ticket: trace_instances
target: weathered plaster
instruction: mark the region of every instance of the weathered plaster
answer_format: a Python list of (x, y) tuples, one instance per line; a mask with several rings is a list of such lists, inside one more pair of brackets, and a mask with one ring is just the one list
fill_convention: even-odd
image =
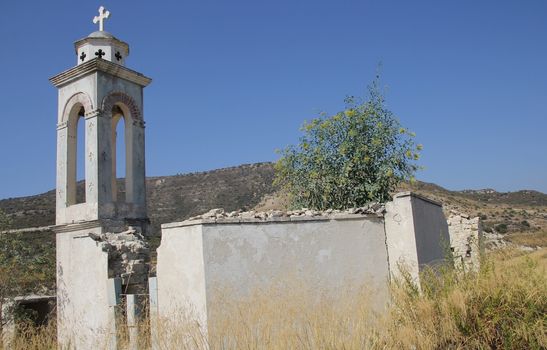
[(386, 204), (385, 224), (386, 242), (388, 248), (390, 269), (393, 277), (397, 278), (401, 277), (403, 272), (408, 272), (415, 281), (419, 281), (419, 273), (427, 266), (433, 266), (443, 263), (447, 257), (449, 245), (449, 239), (447, 223), (442, 211), (442, 205), (427, 198), (408, 192), (403, 192), (394, 196), (393, 201)]
[(162, 234), (162, 243), (157, 250), (158, 260), (156, 274), (162, 277), (157, 277), (158, 314), (163, 318), (170, 320), (176, 324), (183, 317), (194, 317), (204, 324), (206, 320), (207, 305), (206, 300), (206, 285), (203, 243), (203, 226), (195, 225), (179, 229), (165, 230)]
[(57, 301), (58, 341), (61, 348), (87, 349), (90, 344), (104, 344), (109, 330), (109, 325), (114, 322), (112, 310), (108, 306), (107, 284), (108, 276), (108, 254), (102, 250), (98, 243), (88, 236), (90, 232), (101, 233), (102, 229), (98, 227), (79, 229), (70, 232), (57, 233)]
[(205, 326), (209, 317), (214, 317), (220, 304), (217, 298), (222, 291), (229, 291), (231, 298), (243, 298), (259, 288), (267, 288), (270, 283), (303, 283), (319, 293), (336, 293), (340, 287), (364, 287), (370, 290), (374, 306), (381, 310), (387, 301), (389, 276), (383, 218), (356, 214), (337, 219), (305, 217), (274, 221), (218, 222), (203, 223), (204, 219), (189, 226), (183, 223), (163, 225), (162, 242), (158, 250), (157, 276), (158, 294), (158, 316), (176, 323), (179, 316), (191, 314), (198, 319)]

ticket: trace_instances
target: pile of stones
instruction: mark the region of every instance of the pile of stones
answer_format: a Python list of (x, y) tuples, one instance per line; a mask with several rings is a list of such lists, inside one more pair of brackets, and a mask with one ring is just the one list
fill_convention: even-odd
[(90, 233), (89, 236), (100, 244), (102, 250), (108, 253), (109, 277), (121, 277), (123, 285), (141, 285), (146, 283), (148, 277), (150, 250), (146, 241), (137, 228), (129, 227), (126, 231), (118, 233), (108, 233), (98, 234)]
[(372, 203), (365, 206), (341, 210), (335, 209), (329, 209), (321, 211), (304, 208), (297, 210), (283, 211), (279, 210), (259, 211), (235, 211), (227, 212), (221, 208), (215, 208), (201, 215), (190, 217), (187, 221), (203, 220), (232, 219), (238, 219), (243, 220), (247, 219), (262, 220), (268, 220), (298, 218), (311, 218), (318, 217), (326, 218), (350, 215), (373, 215), (381, 217), (385, 212), (385, 208), (383, 204), (377, 203)]

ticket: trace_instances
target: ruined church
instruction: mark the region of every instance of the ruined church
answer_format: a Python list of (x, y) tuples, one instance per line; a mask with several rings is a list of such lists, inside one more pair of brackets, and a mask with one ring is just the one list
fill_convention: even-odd
[[(427, 267), (445, 263), (446, 244), (454, 240), (451, 233), (456, 232), (461, 239), (453, 250), (466, 258), (468, 264), (477, 263), (476, 256), (468, 253), (478, 251), (479, 234), (464, 217), (446, 222), (440, 203), (409, 192), (399, 193), (388, 203), (344, 210), (313, 211), (225, 212), (219, 209), (179, 222), (162, 224), (155, 272), (150, 269), (150, 250), (145, 237), (151, 235), (147, 213), (145, 161), (145, 118), (143, 111), (145, 88), (152, 79), (125, 66), (130, 53), (129, 45), (103, 29), (110, 13), (101, 6), (94, 21), (100, 29), (74, 43), (76, 58), (75, 66), (51, 78), (51, 82), (58, 90), (56, 189), (56, 216), (57, 330), (59, 348), (65, 349), (118, 348), (117, 330), (122, 324), (130, 329), (130, 338), (136, 338), (138, 321), (146, 312), (152, 348), (159, 348), (158, 326), (176, 322), (190, 309), (206, 335), (208, 322), (216, 317), (219, 305), (215, 290), (229, 289), (234, 295), (244, 297), (252, 290), (288, 276), (317, 287), (318, 291), (334, 291), (344, 283), (367, 287), (371, 292), (375, 308), (380, 311), (389, 299), (388, 281), (401, 275), (400, 267), (404, 265), (410, 275), (418, 283), (420, 271)], [(122, 192), (117, 181), (117, 140), (123, 136), (125, 152), (125, 176)], [(85, 194), (77, 195), (77, 162), (85, 162)], [(83, 159), (78, 159), (78, 124), (84, 127), (85, 147)], [(123, 123), (124, 135), (116, 135), (118, 123)], [(477, 237), (469, 241), (470, 232)]]

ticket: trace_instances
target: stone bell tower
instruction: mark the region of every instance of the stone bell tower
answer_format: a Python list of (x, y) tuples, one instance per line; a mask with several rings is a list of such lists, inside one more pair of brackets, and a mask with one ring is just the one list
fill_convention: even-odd
[[(146, 206), (144, 118), (143, 113), (143, 89), (150, 83), (151, 79), (124, 66), (129, 53), (129, 46), (104, 30), (103, 21), (111, 15), (101, 6), (93, 22), (99, 24), (99, 30), (75, 42), (77, 65), (49, 79), (58, 89), (56, 216), (58, 341), (62, 348), (66, 343), (72, 348), (100, 348), (115, 330), (116, 317), (115, 310), (122, 296), (132, 293), (145, 294), (148, 267), (148, 247), (142, 236), (148, 233), (148, 220)], [(125, 149), (125, 181), (117, 181), (116, 167), (116, 139), (123, 136)], [(77, 194), (77, 164), (85, 164), (85, 190)], [(78, 159), (78, 124), (84, 128), (84, 159)], [(116, 135), (118, 123), (123, 123), (124, 135)]]
[[(60, 225), (95, 220), (147, 220), (146, 207), (144, 128), (143, 112), (143, 90), (152, 80), (143, 75), (125, 67), (125, 61), (129, 53), (128, 45), (107, 32), (101, 30), (92, 33), (87, 37), (75, 42), (77, 61), (76, 66), (49, 79), (58, 89), (57, 150), (57, 169), (56, 224)], [(125, 127), (125, 155), (126, 161), (125, 198), (120, 198), (116, 178), (116, 138), (123, 135), (116, 135), (116, 127), (119, 122), (123, 122)], [(79, 161), (85, 162), (85, 201), (78, 203), (76, 193), (76, 168)], [(81, 117), (85, 119), (85, 158), (76, 160), (77, 134), (78, 121)], [(101, 23), (109, 13), (104, 11), (97, 17)]]

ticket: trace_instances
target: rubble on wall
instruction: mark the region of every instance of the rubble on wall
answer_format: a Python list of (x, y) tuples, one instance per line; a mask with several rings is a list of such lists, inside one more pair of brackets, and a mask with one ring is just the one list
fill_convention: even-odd
[(482, 244), (482, 231), (480, 219), (479, 217), (472, 218), (468, 215), (457, 212), (452, 210), (447, 220), (450, 238), (450, 244), (455, 263), (459, 267), (471, 269), (475, 269), (479, 267)]
[(150, 250), (148, 245), (138, 228), (131, 227), (123, 232), (116, 233), (88, 234), (91, 238), (100, 243), (102, 250), (108, 253), (109, 277), (121, 277), (122, 281), (122, 285), (142, 286), (146, 286), (148, 277), (149, 268)]
[(203, 220), (207, 221), (212, 219), (221, 221), (225, 218), (227, 221), (234, 220), (271, 221), (282, 219), (288, 220), (291, 218), (324, 218), (326, 219), (349, 215), (374, 215), (379, 217), (383, 217), (385, 210), (384, 205), (379, 203), (372, 203), (362, 207), (341, 210), (333, 209), (329, 209), (321, 211), (304, 208), (299, 210), (283, 211), (279, 210), (259, 211), (238, 211), (226, 212), (221, 208), (215, 208), (201, 215), (191, 217), (185, 221), (192, 221)]

